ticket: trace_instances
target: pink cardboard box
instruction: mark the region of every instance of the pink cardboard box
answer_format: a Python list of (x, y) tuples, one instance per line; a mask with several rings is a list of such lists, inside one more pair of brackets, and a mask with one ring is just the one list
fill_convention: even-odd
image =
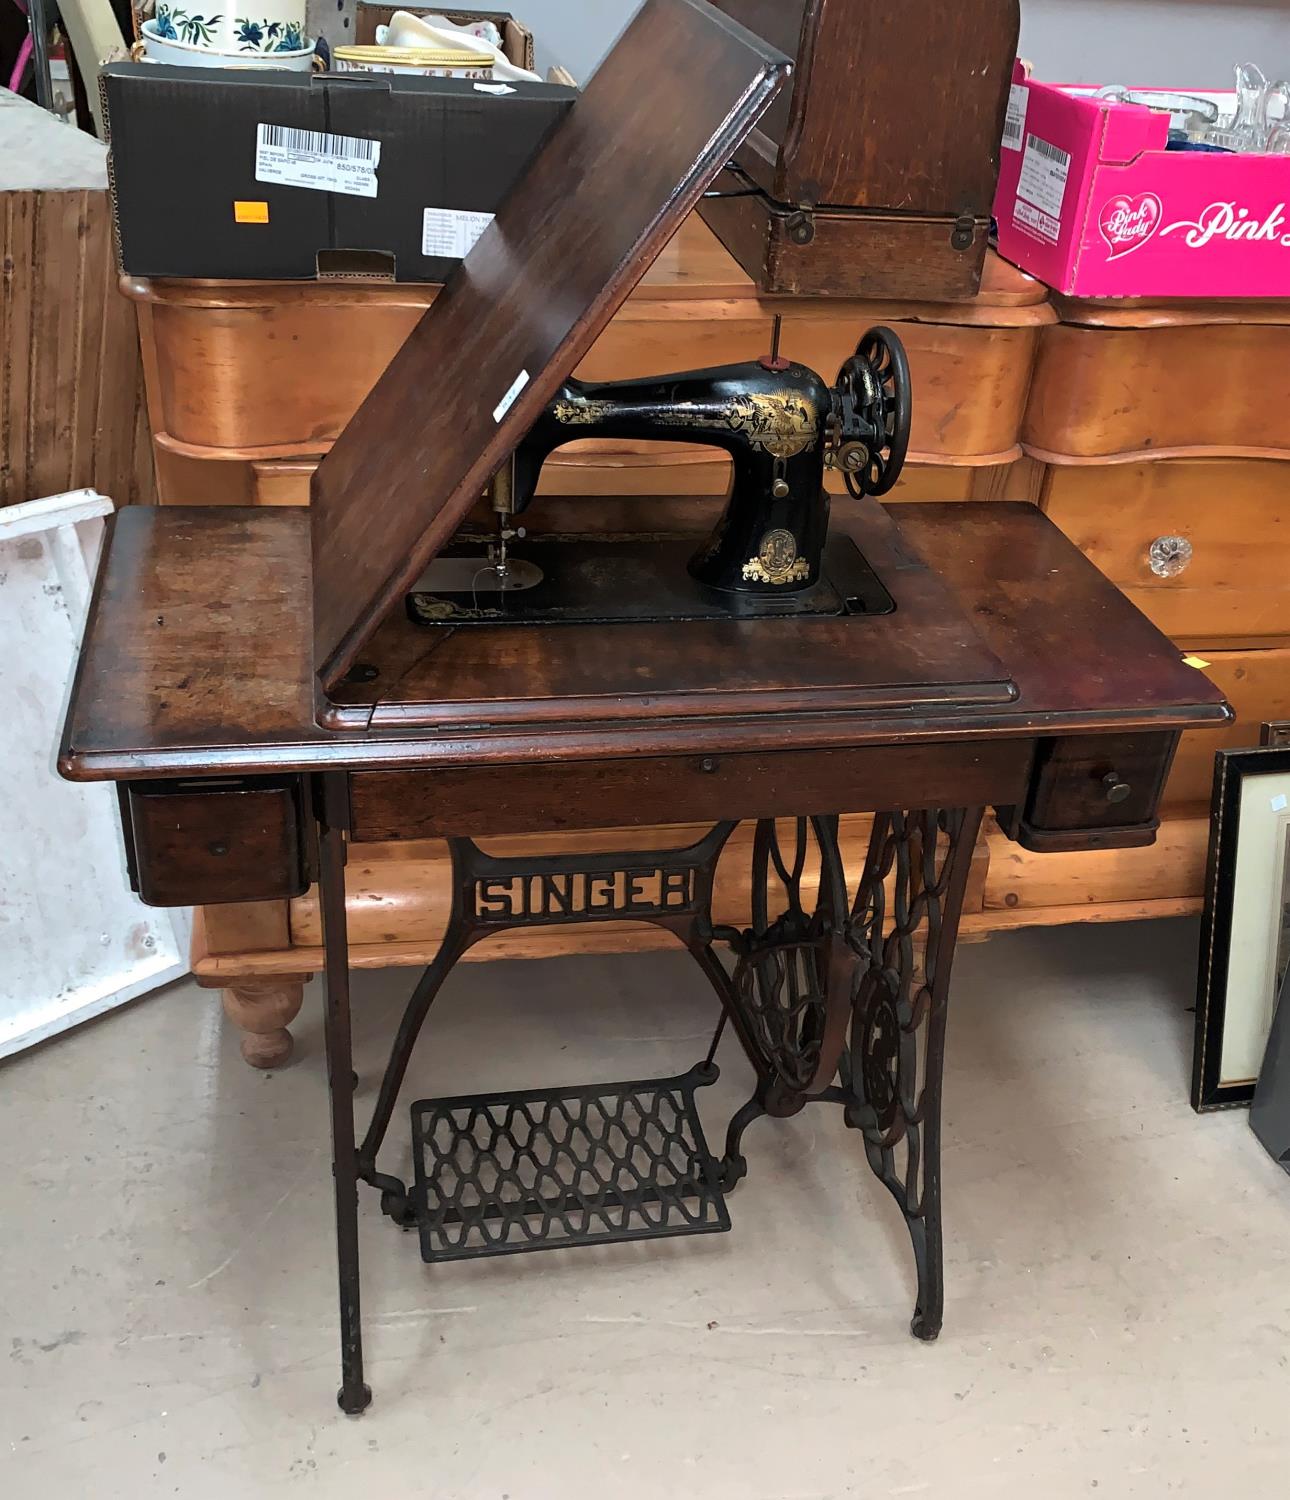
[(1084, 298), (1229, 297), (1266, 298), (1290, 296), (1290, 156), (1168, 151), (1169, 116), (1134, 105), (1114, 103), (1027, 78), (1019, 62), (1014, 73), (995, 209), (1000, 254), (1060, 292)]

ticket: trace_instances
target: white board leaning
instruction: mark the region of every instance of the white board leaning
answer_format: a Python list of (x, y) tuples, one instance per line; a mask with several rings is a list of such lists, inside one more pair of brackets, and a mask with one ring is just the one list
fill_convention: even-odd
[(7, 705), (0, 733), (0, 768), (5, 788), (4, 837), (0, 841), (0, 1059), (184, 975), (188, 968), (189, 913), (148, 909), (130, 892), (113, 787), (64, 783), (54, 771), (58, 740), (89, 602), (90, 590), (110, 500), (88, 489), (0, 509), (0, 701)]

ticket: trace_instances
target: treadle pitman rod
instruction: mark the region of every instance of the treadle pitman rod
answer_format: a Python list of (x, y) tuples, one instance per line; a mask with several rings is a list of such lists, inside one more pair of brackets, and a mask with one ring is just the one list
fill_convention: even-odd
[[(758, 823), (753, 844), (752, 927), (714, 929), (711, 913), (715, 869), (737, 824), (722, 822), (688, 848), (518, 859), (487, 855), (470, 838), (450, 838), (453, 897), (442, 945), (407, 1002), (362, 1145), (354, 1137), (344, 877), (347, 808), (343, 774), (316, 777), (327, 990), (326, 1027), (332, 1109), (342, 1341), (341, 1409), (357, 1415), (372, 1399), (363, 1379), (357, 1231), (357, 1180), (378, 1188), (383, 1211), (404, 1228), (418, 1227), (427, 1262), (729, 1229), (724, 1197), (748, 1172), (742, 1135), (761, 1116), (788, 1117), (813, 1102), (840, 1104), (848, 1126), (861, 1131), (870, 1167), (895, 1198), (910, 1232), (919, 1282), (912, 1332), (924, 1340), (938, 1336), (944, 1308), (940, 1182), (940, 1106), (949, 977), (981, 809), (878, 813), (856, 898), (849, 903), (835, 816), (795, 819), (792, 853), (785, 853), (775, 821)], [(708, 1151), (693, 1094), (717, 1076), (710, 1059), (679, 1078), (422, 1101), (413, 1105), (414, 1187), (376, 1167), (417, 1039), (446, 977), (470, 946), (499, 931), (605, 920), (650, 922), (674, 933), (709, 979), (757, 1077), (753, 1096), (732, 1118), (719, 1162)], [(732, 974), (717, 955), (719, 941), (735, 956)]]

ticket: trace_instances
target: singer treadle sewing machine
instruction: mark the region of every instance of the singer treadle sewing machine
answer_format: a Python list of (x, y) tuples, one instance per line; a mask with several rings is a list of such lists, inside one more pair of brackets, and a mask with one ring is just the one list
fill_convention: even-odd
[[(339, 1265), (343, 1410), (365, 1409), (358, 1253), (358, 1185), (371, 1184), (394, 1223), (417, 1231), (426, 1261), (729, 1229), (726, 1195), (748, 1170), (746, 1127), (821, 1102), (837, 1105), (909, 1226), (917, 1274), (913, 1333), (934, 1339), (943, 1321), (939, 1107), (949, 980), (960, 909), (983, 808), (1032, 850), (1150, 844), (1162, 786), (1180, 732), (1230, 719), (1221, 697), (1039, 511), (1025, 505), (900, 505), (899, 524), (874, 500), (896, 482), (909, 433), (909, 381), (897, 336), (870, 332), (833, 386), (772, 352), (758, 363), (646, 382), (591, 387), (573, 377), (589, 346), (750, 129), (787, 74), (787, 60), (701, 0), (649, 0), (316, 472), (310, 509), (129, 508), (114, 518), (59, 757), (65, 776), (117, 783), (132, 881), (147, 902), (178, 905), (282, 899), (319, 883), (324, 928), (327, 1044)], [(469, 947), (509, 927), (644, 921), (669, 931), (695, 960), (716, 1028), (707, 1056), (679, 1077), (412, 1101), (410, 1169), (380, 1158), (417, 1038), (446, 975)], [(346, 854), (374, 841), (447, 839), (454, 901), (439, 954), (412, 990), (363, 1138), (356, 1139), (349, 1013)], [(533, 494), (545, 454), (588, 433), (716, 442), (732, 453), (732, 497), (715, 529), (668, 496), (642, 500), (634, 531), (542, 534)], [(697, 1106), (728, 1022), (751, 1069), (751, 1093), (715, 1154)], [(624, 852), (504, 857), (480, 847), (489, 837), (623, 828)], [(738, 930), (713, 921), (713, 881), (722, 857), (751, 862), (751, 923)], [(864, 869), (846, 870), (837, 839), (841, 813), (875, 815)], [(664, 823), (707, 826), (668, 849), (633, 850), (631, 830)], [(490, 538), (469, 521), (486, 491), (498, 518)], [(850, 490), (830, 507), (821, 480), (832, 462)]]
[[(424, 624), (584, 623), (883, 612), (895, 607), (886, 591), (849, 538), (829, 538), (829, 497), (824, 485), (825, 466), (839, 468), (853, 497), (886, 495), (899, 477), (908, 446), (911, 409), (908, 363), (898, 337), (888, 328), (869, 331), (830, 389), (816, 373), (778, 356), (779, 319), (771, 352), (759, 361), (655, 379), (592, 384), (566, 380), (490, 487), (497, 532), (483, 555), (467, 536), (446, 548), (407, 598), (411, 618)], [(726, 509), (709, 537), (696, 549), (692, 539), (656, 534), (530, 540), (512, 524), (532, 503), (545, 457), (575, 437), (679, 440), (724, 448), (732, 457), (732, 485)]]

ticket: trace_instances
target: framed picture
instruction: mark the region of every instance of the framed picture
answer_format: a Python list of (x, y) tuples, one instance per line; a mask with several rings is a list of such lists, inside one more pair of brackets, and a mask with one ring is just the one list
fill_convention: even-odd
[(1191, 1103), (1199, 1111), (1242, 1106), (1252, 1099), (1276, 1007), (1290, 964), (1290, 747), (1217, 752), (1205, 912), (1202, 931)]

